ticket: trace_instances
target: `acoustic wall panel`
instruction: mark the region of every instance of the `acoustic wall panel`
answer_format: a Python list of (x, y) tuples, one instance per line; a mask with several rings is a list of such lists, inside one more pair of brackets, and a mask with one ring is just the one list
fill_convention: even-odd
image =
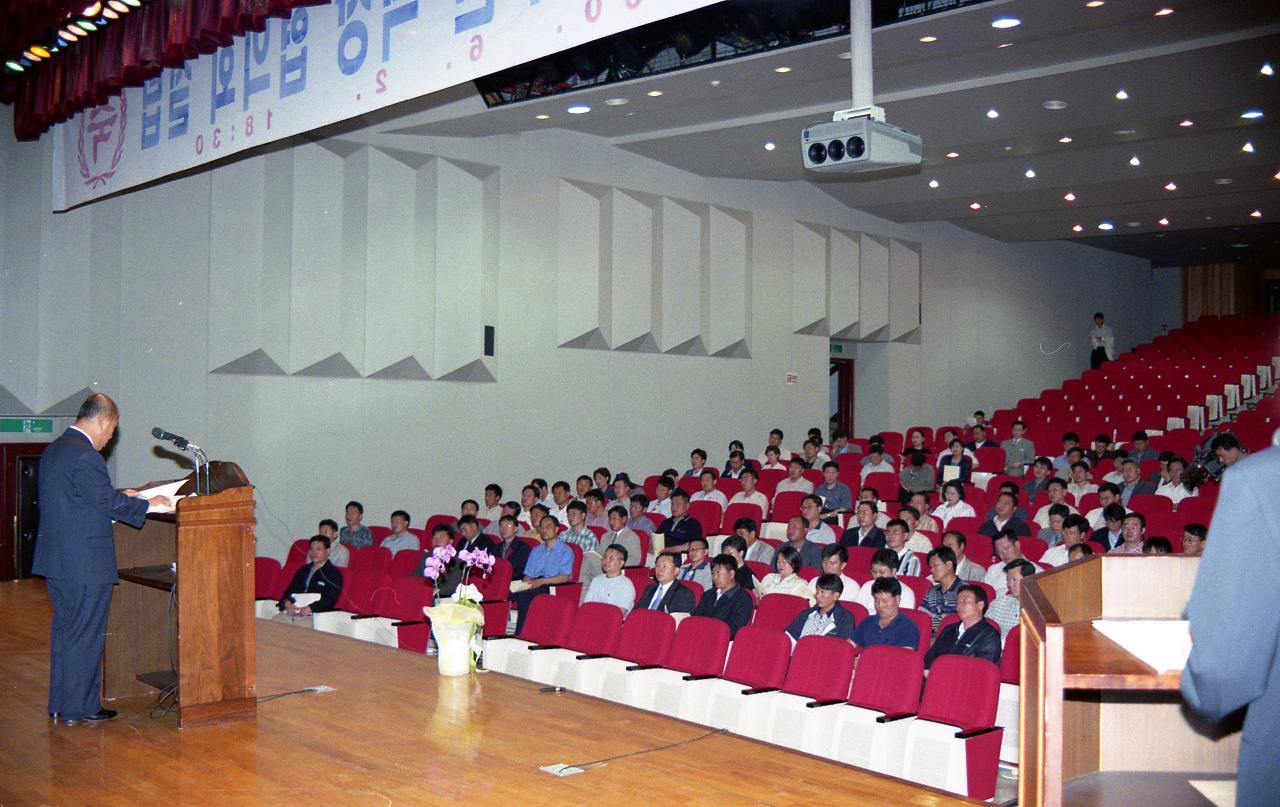
[(653, 228), (655, 200), (646, 200), (617, 189), (610, 191), (611, 259), (608, 267), (609, 287), (608, 304), (610, 308), (609, 329), (606, 334), (609, 343), (614, 349), (625, 346), (642, 349), (651, 345), (654, 351), (658, 347), (650, 335), (652, 327), (652, 279), (654, 268)]
[(748, 349), (748, 303), (750, 299), (751, 221), (749, 213), (712, 206), (709, 213), (710, 239), (706, 294), (703, 301), (703, 322), (702, 337), (708, 354), (745, 355)]
[(707, 258), (709, 206), (682, 202), (664, 197), (660, 203), (660, 227), (658, 233), (660, 263), (655, 272), (654, 292), (656, 317), (654, 333), (660, 350), (671, 351), (700, 337), (703, 276)]
[[(33, 409), (43, 411), (84, 389), (92, 378), (92, 372), (87, 349), (94, 337), (92, 330), (89, 280), (93, 270), (95, 257), (92, 249), (86, 249), (85, 233), (91, 233), (92, 207), (82, 207), (51, 217), (41, 230), (42, 244), (38, 256), (31, 256), (31, 260), (39, 262), (42, 270), (39, 274), (38, 328), (41, 372), (38, 377), (38, 390)], [(155, 231), (156, 237), (165, 231)]]
[(483, 360), (483, 341), (485, 273), (495, 270), (486, 258), (489, 254), (484, 247), (486, 239), (497, 239), (496, 223), (497, 170), (439, 159), (437, 168), (435, 323), (435, 359), (431, 377), (441, 378)]
[(795, 333), (821, 335), (827, 333), (828, 325), (827, 320), (828, 235), (830, 228), (796, 221), (792, 223), (792, 302), (792, 328)]
[(827, 309), (828, 326), (833, 337), (847, 337), (853, 334), (859, 319), (859, 298), (860, 240), (857, 234), (832, 228), (829, 237), (829, 263)]
[(890, 282), (889, 287), (889, 339), (898, 339), (917, 329), (920, 324), (920, 254), (916, 246), (892, 238), (889, 249)]
[(285, 372), (289, 364), (293, 325), (291, 300), (293, 281), (293, 194), (295, 167), (291, 152), (269, 153), (263, 157), (265, 187), (263, 249), (259, 308), (258, 313), (261, 337), (260, 349), (279, 372)]
[(863, 233), (860, 238), (859, 311), (859, 336), (863, 339), (871, 338), (889, 324), (889, 250), (888, 241)]
[(588, 337), (601, 327), (601, 226), (602, 216), (601, 189), (561, 179), (558, 190), (557, 260), (556, 264), (557, 342), (560, 346)]
[[(32, 312), (38, 311), (39, 291), (39, 273), (29, 269), (38, 263), (42, 247), (41, 231), (46, 219), (46, 205), (29, 203), (19, 198), (10, 198), (6, 215), (0, 224), (5, 233), (2, 253), (3, 291), (0, 295), (0, 343), (8, 360), (0, 361), (0, 384), (32, 411), (41, 411), (36, 407), (38, 370), (40, 366), (39, 327), (34, 327)], [(51, 193), (48, 175), (50, 137), (39, 143), (20, 143), (8, 136), (0, 138), (0, 162), (4, 163), (10, 187), (42, 189), (42, 193)]]
[(227, 163), (224, 170), (211, 173), (210, 240), (215, 247), (211, 252), (209, 265), (210, 367), (220, 367), (263, 346), (263, 276), (267, 270), (264, 254), (264, 239), (267, 228), (278, 223), (267, 220), (267, 178), (264, 170), (265, 156)]
[(363, 291), (357, 308), (353, 313), (350, 301), (343, 298), (343, 221), (346, 196), (344, 159), (317, 144), (307, 143), (293, 149), (292, 260), (290, 304), (291, 327), (290, 353), (287, 370), (300, 372), (326, 361), (342, 363), (335, 358), (350, 346), (344, 343), (344, 336), (352, 331), (348, 325), (353, 316), (364, 317)]

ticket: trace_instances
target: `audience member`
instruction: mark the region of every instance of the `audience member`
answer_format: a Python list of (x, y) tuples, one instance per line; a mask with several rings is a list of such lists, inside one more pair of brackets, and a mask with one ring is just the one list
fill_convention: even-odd
[(973, 427), (971, 431), (971, 440), (965, 444), (967, 450), (975, 452), (979, 449), (984, 448), (999, 448), (1000, 446), (994, 441), (987, 438), (987, 431), (985, 425), (979, 424)]
[(915, 576), (920, 575), (920, 567), (919, 560), (912, 551), (907, 548), (906, 542), (909, 531), (909, 526), (902, 518), (891, 519), (885, 532), (886, 538), (886, 547), (894, 552), (898, 558), (896, 574)]
[(1172, 544), (1167, 538), (1160, 536), (1154, 536), (1144, 541), (1143, 546), (1143, 554), (1173, 554), (1173, 549)]
[[(446, 564), (443, 570), (432, 583), (434, 591), (433, 599), (438, 600), (451, 597), (461, 581), (465, 568), (460, 559), (455, 557)], [(426, 561), (436, 549), (453, 545), (457, 537), (457, 532), (453, 524), (439, 522), (432, 530), (429, 537), (430, 545), (427, 549), (427, 553), (420, 561), (410, 576), (426, 577)]]
[(933, 466), (926, 464), (926, 455), (919, 451), (912, 451), (906, 455), (907, 463), (899, 474), (899, 501), (905, 503), (909, 501), (912, 494), (918, 492), (927, 493), (935, 489), (935, 472)]
[(982, 581), (994, 588), (998, 597), (1007, 590), (1007, 580), (1003, 569), (1008, 563), (1024, 557), (1019, 544), (1017, 535), (1006, 529), (998, 533), (992, 540), (993, 550), (999, 562), (989, 567)]
[[(1016, 502), (1021, 500), (1021, 489), (1017, 482), (1010, 480), (1006, 480), (1001, 482), (996, 492), (996, 496), (1006, 492), (1014, 496)], [(1015, 517), (1025, 522), (1030, 522), (1031, 518), (1026, 509), (1021, 506), (1021, 504), (1017, 504), (1014, 513)], [(996, 514), (996, 506), (993, 504), (985, 515), (983, 520), (990, 520), (994, 518)]]
[(931, 449), (927, 447), (924, 434), (920, 429), (912, 429), (908, 436), (908, 444), (904, 449), (902, 455), (904, 462), (908, 462), (912, 455), (919, 455), (923, 457), (926, 464), (929, 464), (929, 456), (933, 453)]
[(480, 512), (480, 517), (492, 523), (497, 522), (502, 517), (502, 501), (503, 489), (498, 483), (491, 483), (485, 486), (483, 498), (484, 505)]
[(847, 433), (840, 429), (836, 429), (832, 431), (832, 450), (831, 452), (833, 459), (843, 454), (848, 453), (862, 453), (861, 445), (849, 441)]
[[(889, 519), (886, 510), (885, 504), (881, 501), (878, 493), (874, 487), (864, 486), (859, 491), (857, 502), (867, 501), (873, 505), (876, 514), (875, 521), (875, 525), (882, 530), (886, 527)], [(855, 503), (855, 513), (856, 511), (856, 501)]]
[(498, 525), (500, 542), (494, 551), (495, 556), (504, 560), (511, 564), (512, 570), (512, 580), (521, 580), (524, 576), (525, 568), (530, 552), (530, 547), (519, 535), (519, 527), (515, 516), (511, 514), (505, 514), (498, 519)]
[(742, 473), (739, 478), (742, 487), (730, 500), (729, 504), (746, 503), (756, 505), (760, 510), (759, 520), (763, 520), (769, 508), (769, 499), (755, 487), (759, 476), (754, 470), (747, 468)]
[(511, 597), (517, 612), (516, 635), (522, 632), (530, 604), (536, 597), (549, 593), (549, 587), (570, 582), (572, 578), (574, 555), (568, 545), (559, 541), (559, 525), (554, 517), (547, 515), (539, 521), (538, 529), (542, 544), (531, 551), (525, 566), (525, 573), (518, 591), (514, 591)]
[[(566, 543), (579, 545), (584, 552), (591, 552), (597, 549), (599, 542), (597, 535), (587, 526), (587, 514), (589, 506), (575, 501), (570, 503), (566, 509), (568, 528), (560, 535), (560, 540)], [(588, 502), (593, 500), (589, 495)]]
[(1067, 492), (1071, 494), (1078, 505), (1086, 494), (1098, 493), (1099, 487), (1090, 481), (1090, 469), (1087, 463), (1080, 461), (1071, 464)]
[(1071, 514), (1064, 517), (1062, 523), (1062, 542), (1049, 548), (1042, 556), (1039, 562), (1043, 565), (1056, 567), (1069, 563), (1069, 553), (1071, 548), (1084, 541), (1089, 531), (1089, 525), (1086, 518), (1078, 514)]
[(852, 614), (844, 608), (838, 605), (838, 600), (842, 598), (845, 584), (840, 577), (832, 574), (822, 574), (813, 581), (815, 605), (799, 613), (785, 630), (793, 644), (801, 638), (813, 635), (834, 637), (853, 642), (855, 626)]
[(1185, 524), (1182, 541), (1183, 547), (1183, 554), (1188, 556), (1201, 557), (1203, 553), (1207, 537), (1207, 526), (1197, 523)]
[[(278, 614), (275, 620), (310, 627), (313, 621), (309, 618), (314, 614), (334, 610), (343, 587), (343, 574), (329, 561), (330, 538), (317, 534), (309, 540), (308, 563), (298, 568), (277, 604)], [(318, 594), (320, 599), (308, 605), (300, 606), (296, 605), (295, 596), (304, 594)]]
[(740, 587), (749, 592), (753, 592), (758, 582), (753, 572), (745, 564), (746, 545), (744, 540), (735, 534), (724, 537), (721, 547), (722, 552), (733, 557), (737, 565), (735, 575), (736, 582)]
[(702, 537), (702, 528), (700, 522), (688, 515), (689, 496), (683, 489), (676, 489), (670, 496), (671, 515), (660, 524), (657, 531), (665, 536), (664, 551), (676, 553), (684, 552), (692, 539)]
[(789, 461), (789, 453), (787, 462), (783, 462), (781, 455), (781, 449), (776, 446), (767, 446), (764, 451), (762, 460), (760, 463), (761, 470), (787, 470)]
[(1151, 460), (1157, 460), (1159, 455), (1148, 443), (1149, 438), (1145, 431), (1140, 430), (1133, 433), (1131, 442), (1128, 448), (1128, 454), (1130, 459), (1140, 462)]
[(758, 539), (758, 526), (755, 520), (746, 517), (737, 519), (734, 523), (734, 534), (743, 539), (746, 546), (745, 561), (772, 564), (775, 552), (772, 545)]
[(1129, 458), (1128, 452), (1123, 449), (1117, 449), (1112, 454), (1113, 470), (1103, 476), (1103, 481), (1112, 483), (1118, 486), (1123, 482), (1122, 468), (1124, 461)]
[(718, 619), (728, 624), (731, 641), (735, 636), (738, 630), (750, 622), (754, 612), (753, 597), (736, 584), (736, 562), (728, 554), (719, 554), (711, 562), (711, 572), (713, 587), (705, 592), (691, 615)]
[(822, 451), (822, 445), (820, 439), (811, 438), (806, 440), (802, 447), (802, 459), (807, 470), (820, 469), (827, 462), (831, 462), (831, 457)]
[(1189, 487), (1183, 479), (1187, 463), (1184, 458), (1175, 456), (1168, 463), (1167, 469), (1170, 479), (1155, 490), (1156, 494), (1167, 497), (1176, 505), (1186, 498), (1196, 496), (1197, 492)]
[(988, 601), (986, 591), (980, 586), (969, 584), (962, 587), (957, 596), (956, 611), (961, 620), (941, 630), (932, 646), (926, 653), (925, 662), (926, 669), (930, 668), (933, 662), (942, 655), (954, 654), (980, 658), (999, 664), (1001, 655), (1001, 638), (998, 630), (985, 620), (984, 614)]
[[(530, 485), (526, 485), (522, 488), (520, 502), (521, 508), (518, 516), (518, 520), (528, 525), (535, 531), (539, 529), (539, 522), (534, 520), (532, 509), (535, 505), (539, 504), (537, 487)], [(550, 509), (548, 506), (545, 511), (550, 515)]]
[(1052, 466), (1055, 471), (1064, 471), (1068, 469), (1071, 461), (1068, 456), (1070, 451), (1078, 447), (1080, 440), (1079, 436), (1076, 432), (1068, 431), (1063, 436), (1062, 441), (1063, 449), (1062, 454), (1058, 455), (1052, 459)]
[(520, 507), (518, 502), (509, 501), (502, 504), (500, 508), (501, 514), (498, 519), (493, 520), (483, 527), (482, 532), (487, 535), (497, 543), (499, 539), (499, 530), (501, 515), (510, 515), (514, 518), (519, 515)]
[(350, 549), (358, 549), (375, 545), (375, 541), (369, 529), (361, 523), (364, 511), (363, 505), (357, 501), (349, 501), (345, 507), (345, 525), (339, 530), (339, 540)]
[(459, 508), (459, 518), (466, 515), (470, 515), (478, 518), (480, 504), (476, 500), (468, 498), (462, 501)]
[(871, 473), (885, 473), (896, 474), (896, 468), (884, 457), (884, 448), (882, 444), (873, 442), (869, 446), (867, 455), (862, 461), (863, 466), (861, 479), (864, 484)]
[(1067, 483), (1060, 478), (1055, 477), (1050, 479), (1046, 491), (1049, 503), (1041, 507), (1036, 513), (1034, 521), (1039, 527), (1044, 528), (1049, 526), (1050, 509), (1055, 505), (1061, 505), (1067, 509), (1067, 513), (1078, 513), (1078, 510), (1067, 502)]
[(684, 472), (683, 476), (693, 478), (699, 478), (705, 469), (707, 458), (708, 456), (706, 451), (700, 448), (695, 448), (690, 455), (691, 467)]
[(1093, 548), (1086, 543), (1080, 543), (1070, 548), (1068, 552), (1068, 562), (1072, 562), (1086, 558), (1094, 554)]
[(856, 646), (865, 648), (875, 645), (887, 645), (915, 650), (920, 646), (921, 639), (918, 628), (914, 622), (900, 611), (902, 590), (901, 582), (893, 578), (882, 578), (874, 581), (871, 590), (875, 607), (873, 612), (862, 620), (854, 630), (853, 641)]
[(1052, 461), (1046, 457), (1037, 457), (1034, 461), (1032, 469), (1033, 476), (1023, 484), (1023, 490), (1029, 503), (1034, 502), (1039, 493), (1046, 490), (1053, 475)]
[(1036, 459), (1034, 444), (1024, 436), (1026, 428), (1026, 423), (1019, 419), (1014, 421), (1011, 427), (1011, 437), (1003, 442), (1000, 446), (1005, 454), (1005, 474), (1019, 477), (1024, 474), (1026, 467)]
[(653, 534), (656, 530), (656, 525), (646, 512), (650, 501), (644, 493), (634, 493), (631, 499), (629, 509), (629, 517), (626, 526), (633, 531), (643, 531)]
[[(985, 578), (987, 567), (966, 557), (965, 550), (967, 543), (967, 538), (962, 532), (951, 530), (943, 533), (941, 541), (942, 546), (951, 549), (956, 561), (956, 575), (966, 582), (980, 582)], [(980, 560), (990, 562), (990, 558), (980, 558)]]
[(1097, 467), (1105, 460), (1111, 459), (1113, 455), (1111, 449), (1112, 441), (1109, 435), (1105, 434), (1098, 434), (1094, 439), (1091, 449), (1086, 452), (1086, 458), (1092, 467)]
[(853, 506), (853, 496), (849, 487), (839, 480), (839, 465), (833, 461), (828, 461), (821, 466), (824, 480), (815, 492), (821, 499), (821, 512), (832, 524), (836, 517), (850, 511)]
[(1020, 537), (1031, 537), (1031, 529), (1027, 523), (1015, 515), (1017, 499), (1015, 495), (1005, 491), (997, 497), (994, 515), (980, 526), (978, 530), (979, 534), (994, 538), (1000, 532), (1009, 531)]
[(930, 494), (924, 493), (916, 493), (911, 496), (908, 504), (915, 513), (915, 521), (913, 525), (913, 537), (916, 530), (936, 533), (940, 533), (943, 528), (930, 514)]
[(761, 580), (755, 591), (759, 599), (773, 593), (790, 594), (803, 597), (812, 605), (815, 601), (813, 594), (807, 583), (798, 573), (803, 564), (798, 551), (788, 544), (784, 544), (776, 553), (774, 563), (775, 571), (768, 574)]
[(1122, 479), (1120, 501), (1127, 508), (1131, 499), (1135, 495), (1155, 494), (1155, 487), (1149, 482), (1140, 478), (1140, 467), (1138, 461), (1131, 457), (1123, 461), (1121, 468)]
[(643, 554), (640, 540), (633, 530), (627, 526), (627, 511), (624, 506), (615, 504), (608, 509), (608, 524), (609, 528), (600, 539), (601, 545), (608, 546), (616, 544), (622, 547), (625, 551), (625, 558), (634, 560), (634, 565), (643, 566), (647, 562)]
[(964, 501), (965, 495), (963, 485), (957, 481), (951, 481), (944, 484), (942, 488), (942, 502), (931, 514), (941, 520), (941, 525), (945, 531), (952, 519), (961, 517), (976, 518), (976, 513), (971, 505)]
[(547, 480), (542, 478), (534, 478), (530, 483), (537, 492), (538, 501), (547, 507), (549, 513), (554, 507), (554, 501), (550, 495), (549, 484)]
[[(918, 530), (920, 521), (919, 516), (919, 511), (913, 503), (900, 508), (898, 518), (906, 523), (908, 532), (905, 545), (908, 551), (912, 552), (927, 553), (934, 548), (933, 542)], [(913, 501), (920, 495), (916, 494)], [(936, 531), (936, 522), (934, 526)]]
[(621, 506), (625, 509), (629, 508), (630, 500), (633, 494), (633, 485), (628, 475), (623, 472), (619, 472), (614, 477), (612, 485), (613, 496), (609, 504), (609, 508), (616, 506)]
[(1148, 475), (1147, 479), (1157, 490), (1163, 485), (1169, 481), (1168, 463), (1177, 456), (1173, 451), (1160, 451), (1158, 457), (1159, 469)]
[(613, 473), (606, 467), (599, 467), (592, 472), (593, 488), (602, 492), (607, 503), (611, 498)]
[(593, 481), (591, 477), (585, 474), (577, 477), (575, 481), (575, 498), (580, 501), (585, 501), (586, 494), (593, 488)]
[(1004, 569), (1006, 577), (1006, 592), (996, 598), (987, 609), (987, 616), (999, 625), (1002, 645), (1009, 633), (1019, 623), (1021, 588), (1021, 580), (1036, 573), (1036, 566), (1028, 560), (1018, 559), (1005, 564)]
[[(874, 602), (871, 592), (872, 586), (877, 579), (884, 578), (896, 578), (898, 562), (898, 558), (892, 549), (885, 548), (876, 551), (870, 564), (871, 579), (860, 587), (855, 601), (862, 605), (870, 613), (874, 608)], [(902, 607), (909, 608), (916, 608), (916, 601), (914, 593), (909, 587), (903, 587), (902, 596)]]
[(968, 483), (971, 479), (971, 475), (974, 465), (974, 459), (967, 455), (963, 442), (958, 438), (953, 438), (948, 445), (949, 451), (939, 457), (937, 463), (939, 478), (945, 482), (955, 481), (959, 483)]
[(735, 449), (730, 452), (722, 477), (730, 479), (739, 479), (744, 471), (748, 470), (750, 466), (747, 465), (744, 452), (740, 449)]
[(837, 542), (837, 536), (834, 530), (822, 519), (821, 504), (822, 500), (819, 496), (811, 494), (804, 497), (801, 504), (801, 514), (804, 518), (808, 529), (807, 540), (820, 545), (831, 544)]
[(1101, 545), (1109, 551), (1119, 546), (1123, 540), (1122, 536), (1123, 522), (1127, 512), (1123, 506), (1117, 502), (1107, 506), (1103, 512), (1104, 526), (1091, 534), (1089, 540)]
[(318, 525), (317, 534), (325, 536), (330, 542), (330, 548), (329, 561), (339, 568), (345, 568), (349, 565), (350, 555), (348, 548), (342, 544), (339, 538), (339, 531), (337, 523), (332, 519), (322, 519)]
[[(834, 575), (842, 581), (843, 587), (840, 599), (852, 601), (856, 600), (860, 586), (856, 580), (844, 574), (848, 560), (848, 552), (846, 548), (835, 544), (824, 546), (822, 552), (821, 570), (824, 575)], [(809, 581), (810, 593), (816, 593), (816, 578)]]
[(1143, 554), (1146, 526), (1146, 519), (1141, 513), (1131, 512), (1124, 516), (1121, 534), (1121, 543), (1109, 549), (1112, 554), (1131, 555), (1139, 555)]
[(843, 532), (839, 542), (842, 546), (866, 546), (876, 548), (883, 548), (886, 544), (885, 532), (875, 525), (877, 510), (874, 503), (866, 501), (859, 501), (855, 511), (855, 523)]
[(465, 550), (472, 551), (482, 549), (492, 554), (496, 548), (496, 544), (488, 536), (481, 534), (479, 523), (475, 515), (467, 514), (458, 519), (457, 528), (461, 541), (458, 547), (459, 551)]
[(608, 518), (606, 510), (606, 499), (604, 490), (593, 488), (586, 496), (584, 517), (583, 522), (584, 528), (608, 528)]
[(1105, 508), (1112, 504), (1118, 504), (1120, 500), (1120, 489), (1118, 485), (1109, 482), (1105, 482), (1098, 486), (1098, 506), (1085, 515), (1092, 529), (1099, 529), (1105, 526)]
[(776, 503), (778, 493), (794, 491), (810, 495), (813, 491), (813, 483), (804, 477), (805, 463), (803, 459), (798, 457), (793, 457), (788, 466), (788, 476), (779, 481), (775, 489), (774, 499)]
[(598, 602), (616, 606), (626, 613), (630, 611), (635, 601), (635, 588), (630, 579), (623, 574), (622, 570), (627, 561), (627, 550), (620, 545), (612, 544), (605, 549), (601, 563), (602, 573), (592, 579), (583, 596), (583, 603)]
[(390, 523), (391, 533), (382, 539), (380, 545), (389, 550), (393, 556), (399, 552), (405, 550), (422, 551), (421, 540), (414, 534), (408, 531), (411, 519), (410, 515), (405, 510), (395, 510), (390, 517)]
[[(526, 535), (540, 541), (540, 526), (542, 519), (550, 515), (549, 509), (540, 502), (536, 502), (530, 509), (530, 519), (528, 523), (532, 526)], [(559, 524), (557, 519), (557, 526)]]
[(1215, 436), (1209, 446), (1224, 469), (1233, 465), (1245, 456), (1246, 452), (1239, 440), (1234, 434), (1227, 432)]
[(696, 599), (693, 591), (678, 580), (677, 559), (672, 555), (660, 555), (655, 562), (654, 571), (655, 582), (648, 585), (634, 607), (639, 610), (658, 610), (669, 613), (690, 613), (696, 606)]
[(667, 476), (663, 476), (656, 482), (656, 497), (649, 503), (648, 512), (658, 514), (664, 518), (671, 517), (671, 495), (677, 488), (674, 478)]
[[(787, 544), (782, 545), (792, 547), (799, 555), (802, 565), (820, 569), (822, 564), (822, 547), (808, 540), (807, 536), (809, 531), (807, 524), (802, 516), (797, 515), (788, 520), (786, 534)], [(775, 554), (775, 570), (777, 569), (776, 558)]]
[(781, 461), (785, 463), (790, 460), (793, 452), (785, 448), (782, 443), (784, 436), (782, 430), (775, 428), (769, 432), (767, 445), (759, 457), (762, 467), (769, 467), (769, 463), (768, 452), (770, 448), (774, 448), (778, 456), (774, 458), (773, 462)]
[(716, 488), (717, 476), (714, 470), (704, 469), (700, 476), (700, 489), (691, 496), (690, 501), (708, 501), (716, 503), (721, 507), (721, 511), (727, 509), (728, 501), (724, 494)]
[(680, 580), (699, 584), (705, 592), (713, 585), (711, 565), (708, 559), (708, 541), (699, 535), (687, 543), (686, 562), (680, 566), (678, 576)]
[(943, 616), (956, 612), (956, 597), (966, 582), (956, 574), (956, 554), (949, 548), (944, 546), (929, 552), (928, 557), (930, 576), (934, 583), (920, 605), (920, 609), (930, 614), (933, 622), (932, 629), (935, 633)]
[(568, 483), (562, 480), (554, 483), (551, 487), (551, 493), (552, 503), (550, 509), (550, 514), (557, 518), (560, 523), (567, 523), (568, 519), (567, 509), (570, 503), (574, 501)]

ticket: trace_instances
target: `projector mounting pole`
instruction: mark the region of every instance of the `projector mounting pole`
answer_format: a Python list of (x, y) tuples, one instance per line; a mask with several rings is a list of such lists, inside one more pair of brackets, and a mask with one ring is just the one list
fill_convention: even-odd
[(874, 105), (873, 96), (871, 5), (871, 0), (850, 0), (850, 52), (852, 99), (852, 109), (835, 111), (832, 121), (840, 121), (858, 117), (869, 117), (873, 120), (883, 122), (885, 118), (883, 109)]

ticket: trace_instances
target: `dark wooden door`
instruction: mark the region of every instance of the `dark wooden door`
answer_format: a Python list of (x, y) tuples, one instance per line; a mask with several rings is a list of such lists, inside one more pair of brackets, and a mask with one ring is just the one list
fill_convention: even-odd
[(0, 581), (29, 576), (38, 526), (38, 495), (37, 486), (39, 457), (48, 443), (0, 443)]

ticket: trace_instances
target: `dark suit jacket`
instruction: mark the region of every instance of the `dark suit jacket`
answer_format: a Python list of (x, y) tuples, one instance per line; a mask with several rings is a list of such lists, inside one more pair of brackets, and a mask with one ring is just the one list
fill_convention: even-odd
[(1118, 536), (1115, 542), (1111, 542), (1109, 530), (1105, 526), (1090, 534), (1087, 540), (1095, 542), (1105, 547), (1108, 551), (1123, 542), (1123, 539)]
[[(665, 595), (660, 603), (658, 610), (670, 613), (674, 612), (691, 613), (696, 607), (695, 597), (692, 590), (682, 584), (679, 580), (675, 580), (667, 590)], [(656, 580), (647, 587), (632, 610), (647, 610), (658, 587)]]
[[(1134, 495), (1147, 495), (1156, 493), (1156, 488), (1150, 482), (1140, 479), (1134, 484), (1130, 498)], [(1125, 487), (1121, 484), (1122, 496), (1122, 501), (1128, 503), (1124, 495), (1126, 491)]]
[[(1025, 537), (1033, 537), (1032, 531), (1027, 523), (1015, 515), (1004, 525), (1004, 529), (1012, 530), (1014, 534), (1020, 538)], [(978, 529), (978, 533), (990, 537), (994, 537), (997, 531), (993, 518), (983, 523)]]
[(701, 523), (692, 517), (687, 515), (677, 523), (673, 517), (665, 518), (658, 527), (657, 532), (665, 535), (665, 546), (680, 546), (686, 544), (694, 538), (703, 537)]
[(311, 593), (319, 593), (322, 597), (310, 606), (313, 613), (333, 611), (342, 590), (343, 578), (341, 571), (327, 560), (325, 565), (315, 572), (308, 583), (307, 577), (312, 565), (308, 562), (298, 569), (277, 606), (279, 610), (284, 610), (286, 602), (292, 599), (292, 594)]
[(929, 668), (938, 655), (955, 654), (980, 658), (999, 664), (1001, 656), (1001, 640), (1000, 633), (983, 619), (973, 627), (966, 630), (964, 636), (957, 638), (961, 622), (952, 624), (940, 632), (932, 647), (927, 652), (925, 658), (925, 667)]
[(972, 451), (975, 451), (980, 448), (999, 448), (999, 444), (987, 438), (980, 444), (979, 444), (972, 440), (966, 443), (966, 448)]
[(496, 544), (490, 536), (480, 533), (469, 544), (460, 541), (457, 547), (459, 551), (466, 549), (472, 550), (479, 549), (483, 549), (492, 554), (496, 554)]
[(523, 578), (525, 568), (531, 549), (518, 535), (505, 550), (500, 542), (493, 551), (496, 556), (508, 561), (512, 566), (512, 580), (519, 580)]
[(696, 608), (691, 612), (693, 616), (711, 617), (725, 622), (729, 627), (731, 640), (736, 634), (737, 630), (749, 623), (752, 617), (754, 606), (751, 595), (736, 585), (717, 599), (717, 590), (713, 588), (705, 592)]
[(145, 500), (127, 496), (112, 487), (105, 461), (85, 434), (69, 428), (45, 449), (40, 459), (38, 489), (40, 517), (32, 572), (46, 577), (83, 583), (110, 584), (117, 581), (112, 519), (141, 528), (149, 506)]
[[(833, 630), (825, 635), (848, 640), (852, 640), (855, 627), (855, 621), (851, 612), (837, 603), (832, 610), (834, 625)], [(795, 641), (800, 639), (805, 625), (811, 614), (820, 611), (820, 607), (815, 605), (800, 612), (785, 630)]]
[(848, 547), (860, 546), (877, 548), (883, 548), (887, 546), (886, 538), (884, 532), (878, 527), (873, 526), (866, 536), (859, 540), (859, 526), (855, 525), (845, 530), (840, 539), (839, 544)]

